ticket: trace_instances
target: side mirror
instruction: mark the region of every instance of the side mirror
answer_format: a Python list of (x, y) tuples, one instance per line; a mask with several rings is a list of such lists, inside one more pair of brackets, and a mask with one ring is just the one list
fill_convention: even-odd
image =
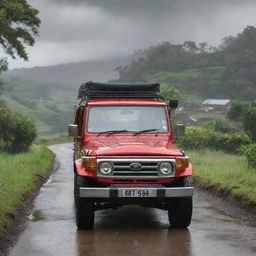
[(78, 125), (74, 124), (69, 124), (68, 129), (68, 135), (72, 137), (77, 137), (78, 135)]
[(170, 108), (174, 108), (174, 109), (178, 107), (178, 100), (169, 100), (169, 106)]
[(176, 129), (176, 134), (177, 138), (180, 137), (185, 136), (185, 125), (183, 124), (177, 124)]

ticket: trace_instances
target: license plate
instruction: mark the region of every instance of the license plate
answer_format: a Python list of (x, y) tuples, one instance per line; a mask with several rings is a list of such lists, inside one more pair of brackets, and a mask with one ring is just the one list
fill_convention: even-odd
[(123, 190), (123, 195), (121, 196), (126, 197), (155, 197), (155, 192), (154, 190), (146, 189), (131, 189), (133, 190), (125, 189), (127, 190)]

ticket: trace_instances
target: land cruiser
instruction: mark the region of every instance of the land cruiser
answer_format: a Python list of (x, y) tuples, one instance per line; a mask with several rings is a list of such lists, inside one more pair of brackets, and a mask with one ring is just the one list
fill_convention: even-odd
[[(152, 207), (167, 210), (171, 227), (180, 228), (186, 228), (191, 223), (193, 188), (188, 177), (192, 175), (192, 166), (184, 152), (175, 146), (173, 133), (171, 127), (171, 117), (172, 109), (176, 108), (178, 103), (176, 100), (170, 100), (168, 106), (160, 96), (160, 84), (143, 84), (101, 83), (87, 82), (80, 87), (79, 95), (80, 102), (75, 110), (74, 124), (69, 125), (69, 135), (74, 137), (74, 197), (76, 212), (76, 221), (78, 229), (91, 229), (94, 224), (95, 211), (103, 209), (114, 208), (130, 204), (136, 204), (146, 207)], [(182, 126), (178, 127), (177, 133), (183, 133)]]

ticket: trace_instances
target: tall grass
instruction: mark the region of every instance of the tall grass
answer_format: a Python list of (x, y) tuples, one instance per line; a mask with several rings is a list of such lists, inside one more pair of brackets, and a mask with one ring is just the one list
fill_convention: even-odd
[(67, 133), (58, 133), (60, 134), (56, 134), (45, 136), (40, 136), (37, 138), (35, 143), (37, 144), (44, 145), (57, 144), (71, 142), (74, 140), (70, 137), (69, 137)]
[(206, 187), (214, 186), (218, 191), (226, 192), (228, 195), (241, 201), (242, 204), (256, 204), (256, 170), (248, 167), (248, 162), (244, 156), (234, 155), (229, 154), (218, 151), (206, 151), (188, 151), (187, 153), (190, 157), (193, 165), (194, 171), (194, 179), (197, 184)]
[(54, 156), (52, 152), (44, 147), (35, 145), (33, 145), (28, 153), (19, 154), (15, 155), (11, 155), (0, 153), (0, 230), (5, 225), (10, 224), (10, 218), (16, 211), (23, 201), (26, 195), (37, 188), (37, 183), (38, 177), (47, 177), (47, 169), (51, 166)]

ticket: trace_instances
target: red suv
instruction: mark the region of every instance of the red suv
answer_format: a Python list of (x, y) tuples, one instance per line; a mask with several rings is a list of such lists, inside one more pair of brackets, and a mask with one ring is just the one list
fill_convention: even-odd
[(186, 228), (191, 223), (193, 188), (188, 177), (192, 175), (192, 166), (189, 162), (189, 158), (180, 149), (175, 146), (170, 123), (170, 117), (171, 109), (177, 107), (177, 101), (171, 99), (168, 107), (159, 93), (160, 89), (160, 84), (130, 84), (100, 83), (87, 82), (80, 87), (79, 94), (80, 102), (75, 111), (74, 124), (69, 125), (69, 135), (74, 137), (74, 197), (76, 209), (76, 221), (78, 229), (88, 229), (93, 227), (95, 211), (103, 209), (112, 208), (130, 204), (136, 204), (146, 207), (152, 207), (167, 210), (171, 227), (180, 228)]

